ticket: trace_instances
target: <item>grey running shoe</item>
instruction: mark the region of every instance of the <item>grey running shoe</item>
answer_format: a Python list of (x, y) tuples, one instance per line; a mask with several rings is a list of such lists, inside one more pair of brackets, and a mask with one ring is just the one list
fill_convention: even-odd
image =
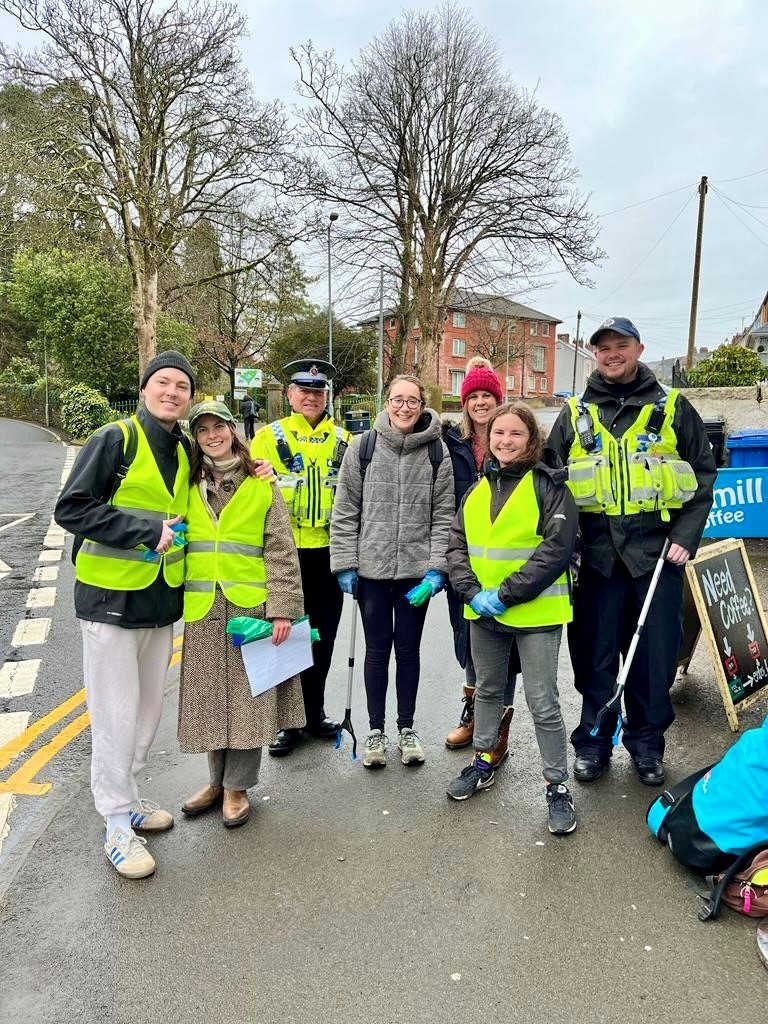
[(412, 728), (404, 728), (399, 731), (398, 746), (401, 752), (401, 760), (404, 765), (420, 764), (425, 762), (425, 756), (423, 748), (417, 735)]
[(547, 785), (546, 796), (548, 805), (549, 831), (553, 834), (567, 834), (575, 831), (577, 823), (572, 797), (566, 785), (551, 783)]
[(469, 799), (476, 791), (487, 789), (495, 783), (495, 770), (491, 767), (484, 770), (478, 767), (474, 759), (470, 764), (463, 769), (459, 775), (450, 782), (446, 790), (448, 797), (458, 801)]
[(387, 736), (379, 729), (374, 729), (369, 732), (365, 742), (365, 750), (363, 758), (363, 765), (368, 768), (383, 767), (386, 765), (386, 753), (388, 742)]

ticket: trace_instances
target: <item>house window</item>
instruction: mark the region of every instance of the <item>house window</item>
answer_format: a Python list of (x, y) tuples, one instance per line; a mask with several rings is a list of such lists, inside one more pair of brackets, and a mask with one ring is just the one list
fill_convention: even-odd
[(393, 317), (389, 319), (389, 327), (393, 329), (396, 327), (396, 318)]
[(542, 335), (548, 337), (550, 333), (550, 325), (548, 322), (543, 324)]
[(453, 356), (461, 357), (465, 356), (465, 340), (453, 338), (452, 352)]
[(529, 374), (527, 378), (527, 392), (531, 392), (535, 390), (535, 377)]
[(547, 386), (548, 382), (546, 377), (540, 377), (539, 380), (539, 392), (547, 392)]
[(452, 323), (454, 327), (462, 328), (465, 327), (466, 321), (465, 314), (461, 312), (454, 312), (452, 315)]
[(466, 373), (462, 370), (453, 370), (451, 373), (451, 394), (454, 396), (460, 396), (461, 392), (461, 387)]
[(490, 319), (490, 330), (498, 330), (499, 326), (499, 320), (495, 317)]
[(506, 378), (506, 387), (508, 391), (515, 389), (515, 379), (513, 375), (508, 375)]
[(538, 335), (538, 321), (531, 321), (530, 326), (530, 336), (534, 336)]
[(543, 372), (545, 369), (546, 346), (536, 345), (532, 347), (531, 353), (532, 361), (532, 370), (539, 372)]

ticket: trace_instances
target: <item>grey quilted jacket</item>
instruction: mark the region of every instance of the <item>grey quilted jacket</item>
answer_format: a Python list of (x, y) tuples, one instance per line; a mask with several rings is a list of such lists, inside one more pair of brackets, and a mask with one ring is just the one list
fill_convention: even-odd
[(373, 428), (377, 433), (375, 449), (361, 486), (359, 439), (347, 451), (339, 474), (330, 532), (330, 556), (332, 572), (355, 568), (360, 576), (373, 579), (421, 578), (428, 569), (448, 572), (445, 554), (455, 507), (451, 459), (442, 441), (443, 456), (433, 485), (433, 471), (428, 452), (429, 441), (442, 438), (439, 415), (433, 409), (426, 409), (412, 434), (404, 434), (391, 426), (386, 411), (378, 415)]

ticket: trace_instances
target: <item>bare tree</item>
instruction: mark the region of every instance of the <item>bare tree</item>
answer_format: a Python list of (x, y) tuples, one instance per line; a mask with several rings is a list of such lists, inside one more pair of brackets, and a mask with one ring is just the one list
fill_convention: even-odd
[(53, 115), (37, 140), (40, 150), (55, 150), (67, 169), (63, 186), (97, 207), (105, 226), (122, 249), (131, 272), (133, 323), (139, 351), (140, 372), (154, 354), (159, 272), (173, 259), (189, 230), (203, 219), (213, 219), (227, 212), (242, 191), (256, 188), (274, 194), (287, 185), (292, 166), (285, 115), (277, 103), (259, 104), (253, 99), (237, 47), (245, 21), (232, 5), (210, 0), (159, 4), (156, 0), (0, 0), (0, 9), (14, 16), (24, 28), (44, 35), (44, 47), (30, 54), (0, 46), (0, 69), (8, 80), (46, 91), (53, 100)]
[(571, 164), (567, 138), (559, 116), (541, 107), (535, 96), (517, 88), (502, 70), (497, 46), (466, 12), (448, 3), (437, 11), (403, 14), (369, 44), (347, 71), (337, 64), (332, 53), (318, 53), (310, 42), (291, 52), (299, 69), (300, 91), (309, 102), (301, 112), (306, 150), (306, 179), (315, 199), (344, 206), (346, 229), (337, 236), (350, 273), (361, 282), (383, 262), (397, 281), (398, 335), (392, 347), (396, 360), (416, 316), (425, 343), (433, 348), (438, 341), (447, 297), (458, 283), (506, 292), (516, 289), (553, 256), (577, 280), (586, 284), (585, 269), (601, 255), (595, 247), (596, 226), (575, 186), (576, 172)]

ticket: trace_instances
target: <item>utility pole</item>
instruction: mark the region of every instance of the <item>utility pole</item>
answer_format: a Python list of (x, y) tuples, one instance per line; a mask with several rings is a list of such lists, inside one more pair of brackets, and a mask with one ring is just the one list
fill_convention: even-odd
[(383, 311), (384, 289), (384, 268), (382, 264), (380, 268), (379, 320), (378, 341), (377, 374), (377, 385), (376, 408), (377, 415), (381, 410), (383, 387), (383, 360), (384, 338), (384, 316)]
[[(333, 318), (331, 272), (331, 226), (338, 218), (338, 213), (332, 211), (329, 215), (329, 222), (327, 228), (327, 261), (328, 291), (328, 362), (333, 364)], [(328, 410), (332, 419), (335, 419), (334, 410), (334, 402), (333, 381), (329, 380), (329, 403)]]
[(702, 176), (698, 191), (699, 195), (699, 205), (693, 277), (687, 356), (686, 361), (686, 368), (690, 369), (693, 365), (695, 340), (699, 283), (703, 222), (705, 199), (707, 191), (707, 176)]
[(575, 340), (575, 345), (573, 371), (572, 395), (576, 394), (577, 369), (579, 346), (580, 324), (582, 315), (581, 310), (577, 310), (577, 324)]

